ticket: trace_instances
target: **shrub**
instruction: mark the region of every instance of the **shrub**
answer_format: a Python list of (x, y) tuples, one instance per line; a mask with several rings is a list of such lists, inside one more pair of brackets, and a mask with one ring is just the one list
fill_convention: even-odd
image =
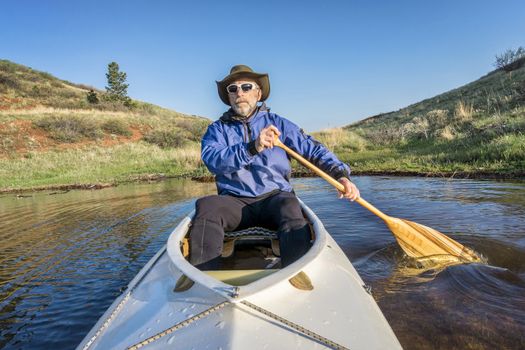
[(52, 91), (50, 87), (46, 85), (34, 85), (29, 93), (30, 97), (40, 98), (44, 97), (48, 97), (52, 95)]
[(95, 121), (86, 118), (57, 116), (48, 116), (34, 122), (36, 126), (45, 130), (49, 133), (50, 137), (58, 141), (72, 143), (80, 141), (82, 138), (97, 139), (103, 135), (103, 132)]
[(123, 121), (119, 119), (111, 119), (102, 124), (102, 128), (103, 130), (112, 134), (120, 135), (125, 136), (131, 136), (132, 134), (131, 130), (129, 129), (127, 124)]
[(525, 135), (521, 134), (507, 134), (493, 140), (488, 146), (488, 154), (494, 159), (503, 159), (507, 161), (522, 161), (525, 153)]
[(454, 114), (456, 118), (457, 119), (461, 122), (468, 121), (470, 121), (474, 112), (474, 107), (470, 104), (464, 103), (463, 101), (459, 101), (457, 105), (456, 104), (455, 114)]
[(419, 137), (425, 136), (423, 137), (428, 140), (430, 129), (430, 125), (428, 119), (424, 117), (416, 117), (412, 119), (413, 123), (413, 132)]
[(99, 102), (98, 96), (97, 95), (94, 90), (90, 90), (87, 94), (86, 99), (87, 97), (87, 101), (91, 104), (98, 104)]
[(456, 133), (454, 129), (451, 126), (447, 125), (447, 126), (440, 130), (439, 136), (444, 139), (448, 141), (452, 140), (456, 137)]
[(524, 63), (520, 62), (522, 64), (513, 64), (522, 58), (525, 58), (525, 49), (520, 46), (517, 50), (510, 49), (506, 50), (502, 55), (496, 55), (496, 60), (493, 65), (498, 69), (502, 69), (508, 72), (518, 68)]
[(515, 89), (517, 96), (518, 101), (525, 101), (525, 80), (519, 82), (515, 85)]
[(435, 128), (441, 127), (447, 124), (448, 118), (448, 110), (436, 109), (432, 110), (427, 113), (427, 118), (430, 124)]
[(54, 80), (50, 82), (51, 87), (55, 88), (56, 89), (62, 89), (64, 88), (64, 84), (61, 82), (57, 80)]
[(54, 95), (61, 99), (80, 99), (81, 97), (78, 93), (74, 91), (67, 88), (63, 88), (61, 89), (57, 89)]
[(0, 72), (0, 91), (5, 92), (9, 89), (13, 89), (15, 90), (20, 89), (20, 86), (16, 79), (9, 75), (2, 72)]
[(200, 141), (206, 130), (209, 124), (209, 122), (205, 120), (192, 119), (192, 120), (187, 119), (183, 119), (176, 122), (177, 126), (188, 131), (189, 135), (188, 135), (191, 140), (196, 141)]
[(177, 128), (172, 130), (153, 130), (146, 134), (143, 138), (148, 143), (157, 145), (162, 148), (175, 148), (180, 147), (184, 144), (187, 139), (184, 132), (180, 129)]

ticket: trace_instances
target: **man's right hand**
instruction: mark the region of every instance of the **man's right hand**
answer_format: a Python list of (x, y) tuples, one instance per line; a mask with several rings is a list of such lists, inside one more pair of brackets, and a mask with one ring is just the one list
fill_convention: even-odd
[(255, 146), (257, 150), (257, 152), (261, 152), (266, 148), (273, 148), (274, 146), (275, 135), (277, 135), (277, 137), (281, 135), (280, 131), (273, 125), (271, 125), (267, 127), (263, 129), (262, 129), (256, 141), (255, 142)]

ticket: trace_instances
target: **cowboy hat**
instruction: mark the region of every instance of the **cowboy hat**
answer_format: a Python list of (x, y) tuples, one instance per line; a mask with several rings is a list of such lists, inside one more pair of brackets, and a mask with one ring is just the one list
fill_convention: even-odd
[(230, 69), (230, 74), (220, 81), (216, 81), (219, 95), (221, 100), (227, 105), (230, 105), (228, 94), (226, 87), (233, 82), (237, 80), (243, 79), (247, 79), (254, 80), (258, 85), (261, 90), (261, 101), (265, 101), (268, 97), (270, 92), (270, 87), (269, 78), (268, 74), (264, 73), (257, 73), (252, 70), (249, 66), (243, 65), (235, 65)]

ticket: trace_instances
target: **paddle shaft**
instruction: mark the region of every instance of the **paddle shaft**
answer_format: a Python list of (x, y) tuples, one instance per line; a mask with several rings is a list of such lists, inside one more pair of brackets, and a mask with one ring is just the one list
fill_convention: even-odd
[[(284, 150), (299, 162), (306, 167), (310, 169), (324, 179), (338, 190), (344, 193), (346, 190), (343, 184), (339, 182), (322, 170), (291, 149), (285, 145), (276, 137), (274, 141), (274, 146), (278, 146)], [(362, 198), (360, 197), (355, 200), (355, 201), (385, 221), (389, 219), (390, 217), (379, 210)]]
[[(357, 198), (355, 201), (382, 219), (387, 225), (404, 251), (409, 255), (416, 258), (426, 256), (448, 254), (460, 258), (462, 262), (474, 262), (481, 261), (480, 257), (477, 253), (455, 241), (443, 234), (431, 228), (406, 220), (391, 217), (383, 213), (362, 198)], [(274, 146), (278, 146), (306, 167), (310, 169), (323, 178), (341, 192), (345, 192), (345, 186), (336, 180), (285, 145), (275, 135), (274, 142)]]

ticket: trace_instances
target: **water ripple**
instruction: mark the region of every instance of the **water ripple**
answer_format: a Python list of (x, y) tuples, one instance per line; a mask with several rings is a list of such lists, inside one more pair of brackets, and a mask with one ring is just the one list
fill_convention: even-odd
[[(372, 293), (405, 349), (468, 348), (525, 348), (525, 184), (508, 182), (414, 178), (354, 177), (364, 198), (391, 216), (408, 219), (436, 229), (486, 256), (489, 263), (438, 267), (431, 269), (419, 269), (401, 250), (391, 233), (381, 220), (355, 203), (337, 199), (335, 191), (321, 179), (294, 179), (295, 191), (319, 216), (327, 229), (351, 260), (365, 282), (372, 286)], [(18, 199), (10, 194), (0, 198), (0, 348), (63, 349), (75, 347), (100, 316), (147, 261), (163, 245), (174, 226), (193, 206), (194, 198), (215, 192), (215, 185), (175, 180), (151, 184), (135, 184), (96, 191), (73, 191), (51, 196), (45, 192)]]

